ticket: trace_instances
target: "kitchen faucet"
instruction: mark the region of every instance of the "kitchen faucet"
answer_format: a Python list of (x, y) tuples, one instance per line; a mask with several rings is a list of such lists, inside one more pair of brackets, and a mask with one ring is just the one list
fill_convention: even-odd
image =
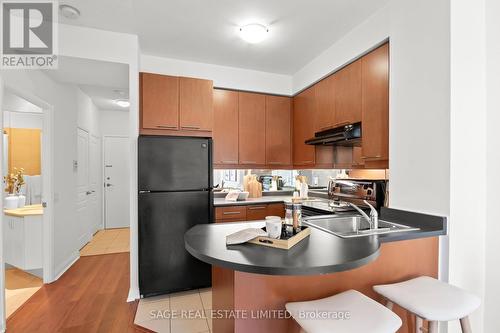
[(353, 203), (349, 203), (349, 205), (356, 209), (365, 219), (369, 224), (370, 225), (370, 229), (378, 229), (378, 213), (376, 209), (369, 203), (365, 200), (364, 199), (364, 203), (370, 207), (370, 216), (367, 215), (363, 210)]

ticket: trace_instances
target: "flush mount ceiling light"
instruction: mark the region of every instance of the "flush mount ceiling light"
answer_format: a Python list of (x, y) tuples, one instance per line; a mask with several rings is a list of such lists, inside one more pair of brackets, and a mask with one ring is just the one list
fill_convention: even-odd
[(65, 4), (63, 4), (59, 6), (59, 9), (62, 16), (69, 19), (76, 19), (80, 17), (80, 11), (76, 8), (72, 6)]
[(243, 26), (239, 28), (240, 33), (240, 37), (247, 42), (252, 44), (261, 42), (262, 41), (267, 37), (269, 30), (266, 26), (262, 25), (263, 24), (253, 23), (255, 24), (250, 24)]
[(115, 100), (115, 104), (121, 107), (126, 108), (124, 107), (128, 107), (130, 106), (130, 102), (127, 100)]

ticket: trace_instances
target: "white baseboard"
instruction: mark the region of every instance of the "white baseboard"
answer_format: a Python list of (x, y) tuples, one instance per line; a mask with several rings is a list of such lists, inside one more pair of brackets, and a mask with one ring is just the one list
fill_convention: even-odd
[(129, 290), (128, 299), (127, 297), (127, 302), (132, 302), (136, 300), (140, 299), (140, 294), (138, 288), (130, 288)]
[(74, 251), (71, 256), (59, 265), (56, 267), (55, 272), (56, 277), (55, 277), (54, 281), (56, 281), (74, 264), (80, 257), (79, 251)]

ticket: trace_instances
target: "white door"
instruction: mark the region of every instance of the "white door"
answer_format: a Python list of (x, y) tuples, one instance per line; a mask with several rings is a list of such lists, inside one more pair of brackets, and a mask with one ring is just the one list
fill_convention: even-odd
[(91, 193), (88, 197), (89, 203), (90, 233), (93, 234), (98, 230), (103, 228), (102, 225), (101, 192), (102, 187), (101, 160), (101, 153), (100, 138), (91, 134), (90, 138), (89, 149), (89, 190)]
[(130, 150), (128, 137), (104, 137), (104, 156), (105, 178), (105, 229), (129, 227), (129, 158)]
[(89, 240), (91, 235), (89, 232), (89, 215), (88, 198), (91, 193), (89, 187), (89, 133), (79, 128), (77, 130), (77, 212), (78, 236), (79, 248), (83, 247)]

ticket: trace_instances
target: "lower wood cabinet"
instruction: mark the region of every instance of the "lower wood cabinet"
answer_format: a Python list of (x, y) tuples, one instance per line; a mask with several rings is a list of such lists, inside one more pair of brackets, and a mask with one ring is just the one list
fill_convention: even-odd
[(263, 220), (267, 216), (279, 216), (284, 218), (285, 214), (285, 207), (283, 203), (274, 203), (270, 204), (258, 204), (234, 206), (217, 207), (215, 208), (216, 216), (216, 222), (237, 222), (242, 221)]

